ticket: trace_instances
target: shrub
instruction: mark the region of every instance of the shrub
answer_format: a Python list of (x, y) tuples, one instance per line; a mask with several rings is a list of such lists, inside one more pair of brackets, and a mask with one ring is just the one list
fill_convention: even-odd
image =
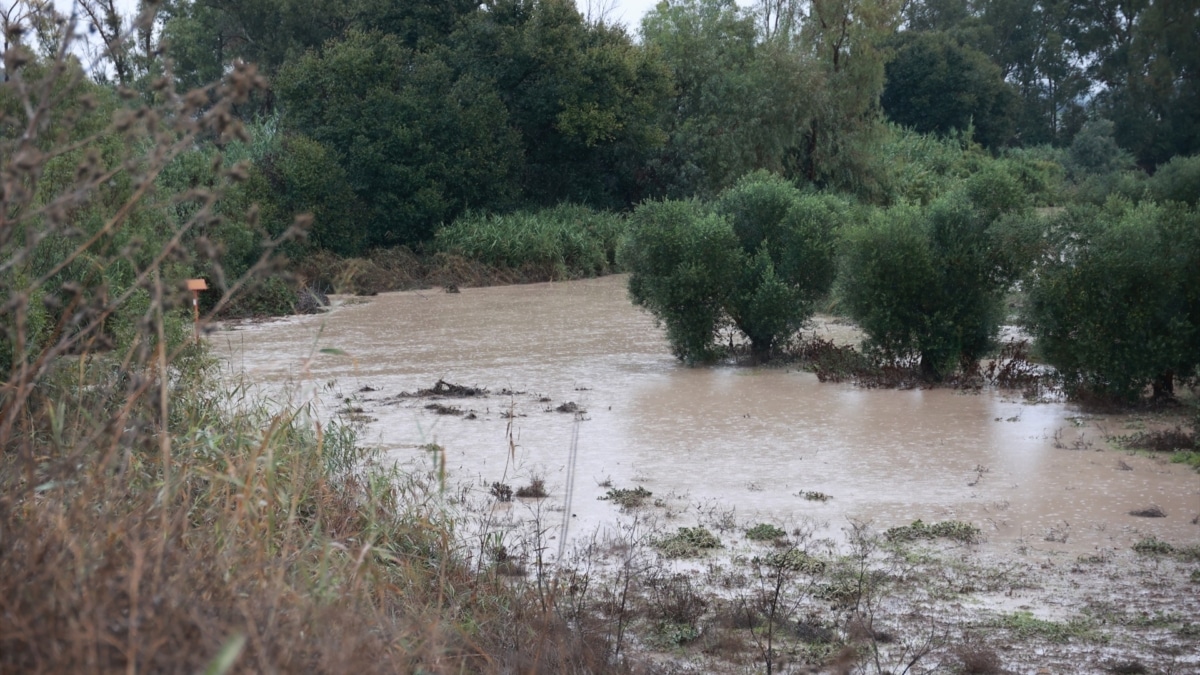
[(927, 379), (940, 380), (964, 362), (973, 362), (989, 351), (1002, 317), (1002, 295), (1026, 264), (1038, 223), (1016, 211), (997, 218), (1005, 210), (1022, 204), (1009, 189), (998, 198), (985, 187), (998, 181), (1011, 189), (1012, 180), (990, 176), (968, 184), (968, 193), (976, 196), (984, 209), (961, 194), (950, 194), (923, 210), (909, 205), (876, 211), (866, 224), (851, 230), (847, 236), (839, 286), (846, 308), (868, 335), (868, 348), (892, 363), (917, 363)]
[(705, 551), (722, 547), (720, 540), (704, 527), (697, 526), (692, 528), (684, 527), (678, 528), (676, 533), (661, 538), (655, 541), (654, 545), (666, 558), (682, 558), (697, 557)]
[(803, 193), (785, 179), (760, 170), (746, 176), (716, 200), (715, 210), (728, 218), (744, 254), (741, 270), (726, 303), (726, 309), (735, 324), (749, 340), (756, 355), (766, 357), (779, 342), (791, 336), (813, 314), (815, 301), (828, 292), (836, 271), (834, 251), (837, 233), (848, 218), (848, 208), (845, 202), (831, 196)]
[(669, 201), (644, 202), (630, 217), (629, 233), (620, 251), (621, 265), (630, 272), (629, 291), (633, 303), (646, 307), (666, 327), (668, 340), (676, 357), (688, 363), (710, 362), (720, 357), (722, 351), (716, 343), (717, 332), (726, 320), (724, 305), (739, 266), (740, 258), (736, 236), (726, 219), (706, 211), (697, 201)]
[(836, 271), (834, 254), (837, 232), (849, 218), (849, 205), (832, 195), (804, 194), (784, 179), (762, 171), (746, 176), (714, 202), (713, 213), (693, 202), (663, 202), (643, 204), (634, 214), (625, 255), (632, 275), (629, 286), (635, 303), (648, 307), (668, 328), (668, 337), (677, 356), (686, 362), (711, 361), (723, 353), (716, 341), (718, 329), (728, 320), (747, 338), (756, 357), (768, 357), (778, 344), (791, 337), (813, 312), (816, 300), (828, 291)]
[(1059, 371), (1076, 394), (1086, 391), (1126, 401), (1136, 400), (1147, 385), (1153, 384), (1158, 396), (1172, 393), (1174, 377), (1192, 374), (1200, 361), (1200, 213), (1179, 204), (1161, 206), (1146, 202), (1137, 207), (1116, 199), (1103, 208), (1075, 207), (1055, 224), (1053, 248), (1031, 283), (1026, 319), (1044, 358)]
[(783, 538), (787, 533), (782, 529), (768, 523), (761, 523), (746, 531), (746, 537), (751, 540), (756, 541), (771, 541)]
[(1183, 202), (1195, 207), (1200, 199), (1200, 154), (1188, 157), (1178, 155), (1158, 168), (1153, 177), (1148, 181), (1149, 192), (1157, 201), (1174, 201)]
[(970, 544), (977, 543), (981, 540), (981, 532), (979, 528), (971, 524), (960, 521), (946, 521), (928, 524), (918, 520), (909, 525), (890, 528), (883, 534), (887, 540), (893, 542), (907, 542), (924, 539), (946, 538)]

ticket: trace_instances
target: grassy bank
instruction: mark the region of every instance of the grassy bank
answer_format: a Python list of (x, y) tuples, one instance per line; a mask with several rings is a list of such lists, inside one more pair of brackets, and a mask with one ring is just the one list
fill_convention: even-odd
[(215, 386), (203, 354), (186, 353), (169, 366), (165, 379), (152, 371), (128, 371), (128, 378), (113, 378), (111, 363), (86, 357), (63, 361), (25, 406), (21, 437), (9, 439), (0, 466), (0, 672), (105, 672), (117, 670), (215, 672), (583, 672), (609, 670), (605, 650), (560, 617), (551, 592), (508, 580), (486, 565), (474, 566), (461, 552), (434, 476), (400, 473), (380, 465), (346, 425), (317, 423), (304, 407), (259, 404), (244, 389), (224, 390)]

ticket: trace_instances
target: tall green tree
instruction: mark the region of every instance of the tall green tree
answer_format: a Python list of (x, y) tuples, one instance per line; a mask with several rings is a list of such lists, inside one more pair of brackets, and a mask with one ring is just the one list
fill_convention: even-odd
[(943, 32), (917, 33), (903, 33), (896, 41), (895, 52), (886, 65), (886, 85), (880, 100), (885, 112), (892, 121), (924, 133), (944, 133), (974, 127), (974, 138), (987, 148), (1005, 145), (1016, 131), (1017, 95), (1004, 80), (1000, 69), (981, 52), (962, 44)]
[(506, 208), (517, 195), (515, 176), (520, 169), (519, 138), (509, 126), (506, 108), (490, 83), (472, 75), (456, 73), (440, 54), (413, 51), (392, 35), (351, 31), (344, 40), (328, 42), (321, 53), (311, 52), (286, 64), (275, 81), (285, 125), (332, 149), (356, 194), (369, 209), (370, 217), (364, 225), (369, 245), (413, 244), (430, 239), (435, 227), (470, 208)]
[(644, 17), (641, 28), (643, 43), (658, 51), (671, 70), (675, 92), (666, 123), (669, 141), (658, 159), (650, 165), (650, 177), (659, 193), (674, 196), (712, 196), (755, 168), (783, 171), (789, 150), (799, 144), (811, 109), (807, 102), (812, 93), (811, 77), (805, 63), (783, 39), (760, 42), (754, 15), (741, 9), (733, 0), (689, 0), (661, 4)]
[(1093, 80), (1102, 86), (1096, 104), (1101, 114), (1114, 122), (1118, 144), (1132, 152), (1143, 167), (1152, 168), (1173, 156), (1193, 154), (1200, 150), (1200, 57), (1200, 18), (1193, 3), (1167, 0), (1097, 0), (1076, 7), (1075, 22), (1080, 51), (1089, 64), (1088, 70)]
[(635, 45), (621, 27), (587, 23), (570, 0), (491, 0), (455, 33), (453, 61), (464, 71), (492, 84), (507, 111), (510, 125), (518, 132), (524, 161), (519, 183), (526, 200), (543, 206), (569, 201), (600, 207), (623, 208), (642, 199), (639, 170), (666, 139), (660, 124), (670, 88), (670, 74), (653, 51)]

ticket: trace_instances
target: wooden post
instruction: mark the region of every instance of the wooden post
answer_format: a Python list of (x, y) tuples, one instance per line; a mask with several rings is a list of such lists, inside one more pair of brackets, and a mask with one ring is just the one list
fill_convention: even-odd
[(199, 292), (208, 289), (205, 279), (189, 279), (186, 283), (187, 289), (193, 292), (193, 297), (194, 331), (196, 343), (199, 344), (200, 339), (198, 321), (199, 323), (198, 296)]

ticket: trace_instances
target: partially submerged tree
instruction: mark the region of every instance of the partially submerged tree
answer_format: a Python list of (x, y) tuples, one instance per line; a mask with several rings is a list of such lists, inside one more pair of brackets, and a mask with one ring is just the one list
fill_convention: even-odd
[(734, 280), (739, 260), (737, 240), (727, 221), (693, 201), (657, 201), (643, 203), (630, 217), (628, 238), (620, 253), (621, 266), (630, 271), (629, 290), (632, 301), (650, 310), (667, 329), (667, 336), (676, 357), (687, 363), (712, 362), (722, 354), (715, 344), (718, 331), (724, 321), (723, 308), (728, 291)]
[(686, 362), (711, 361), (723, 354), (716, 335), (723, 324), (731, 324), (745, 336), (755, 357), (768, 358), (778, 345), (795, 333), (813, 313), (816, 300), (827, 292), (835, 274), (834, 253), (838, 229), (849, 219), (850, 208), (843, 200), (832, 196), (803, 193), (783, 178), (759, 171), (745, 177), (716, 201), (711, 211), (696, 202), (653, 202), (644, 204), (631, 216), (631, 230), (623, 252), (625, 266), (631, 271), (630, 292), (635, 302), (648, 308), (666, 325), (675, 355)]
[(1070, 388), (1125, 401), (1135, 401), (1150, 384), (1156, 396), (1171, 395), (1175, 378), (1193, 376), (1200, 365), (1200, 212), (1181, 204), (1159, 205), (1147, 202), (1136, 206), (1121, 200), (1112, 200), (1103, 207), (1076, 206), (1054, 224), (1052, 245), (1029, 289), (1028, 322), (1041, 354), (1062, 374)]
[(846, 308), (868, 335), (867, 347), (894, 362), (916, 362), (925, 378), (939, 381), (963, 363), (975, 361), (989, 350), (1003, 316), (1001, 298), (1026, 265), (1035, 229), (1025, 215), (1023, 197), (1017, 179), (998, 170), (975, 175), (968, 182), (967, 189), (944, 196), (926, 208), (903, 205), (875, 212), (866, 224), (849, 230), (839, 284)]

